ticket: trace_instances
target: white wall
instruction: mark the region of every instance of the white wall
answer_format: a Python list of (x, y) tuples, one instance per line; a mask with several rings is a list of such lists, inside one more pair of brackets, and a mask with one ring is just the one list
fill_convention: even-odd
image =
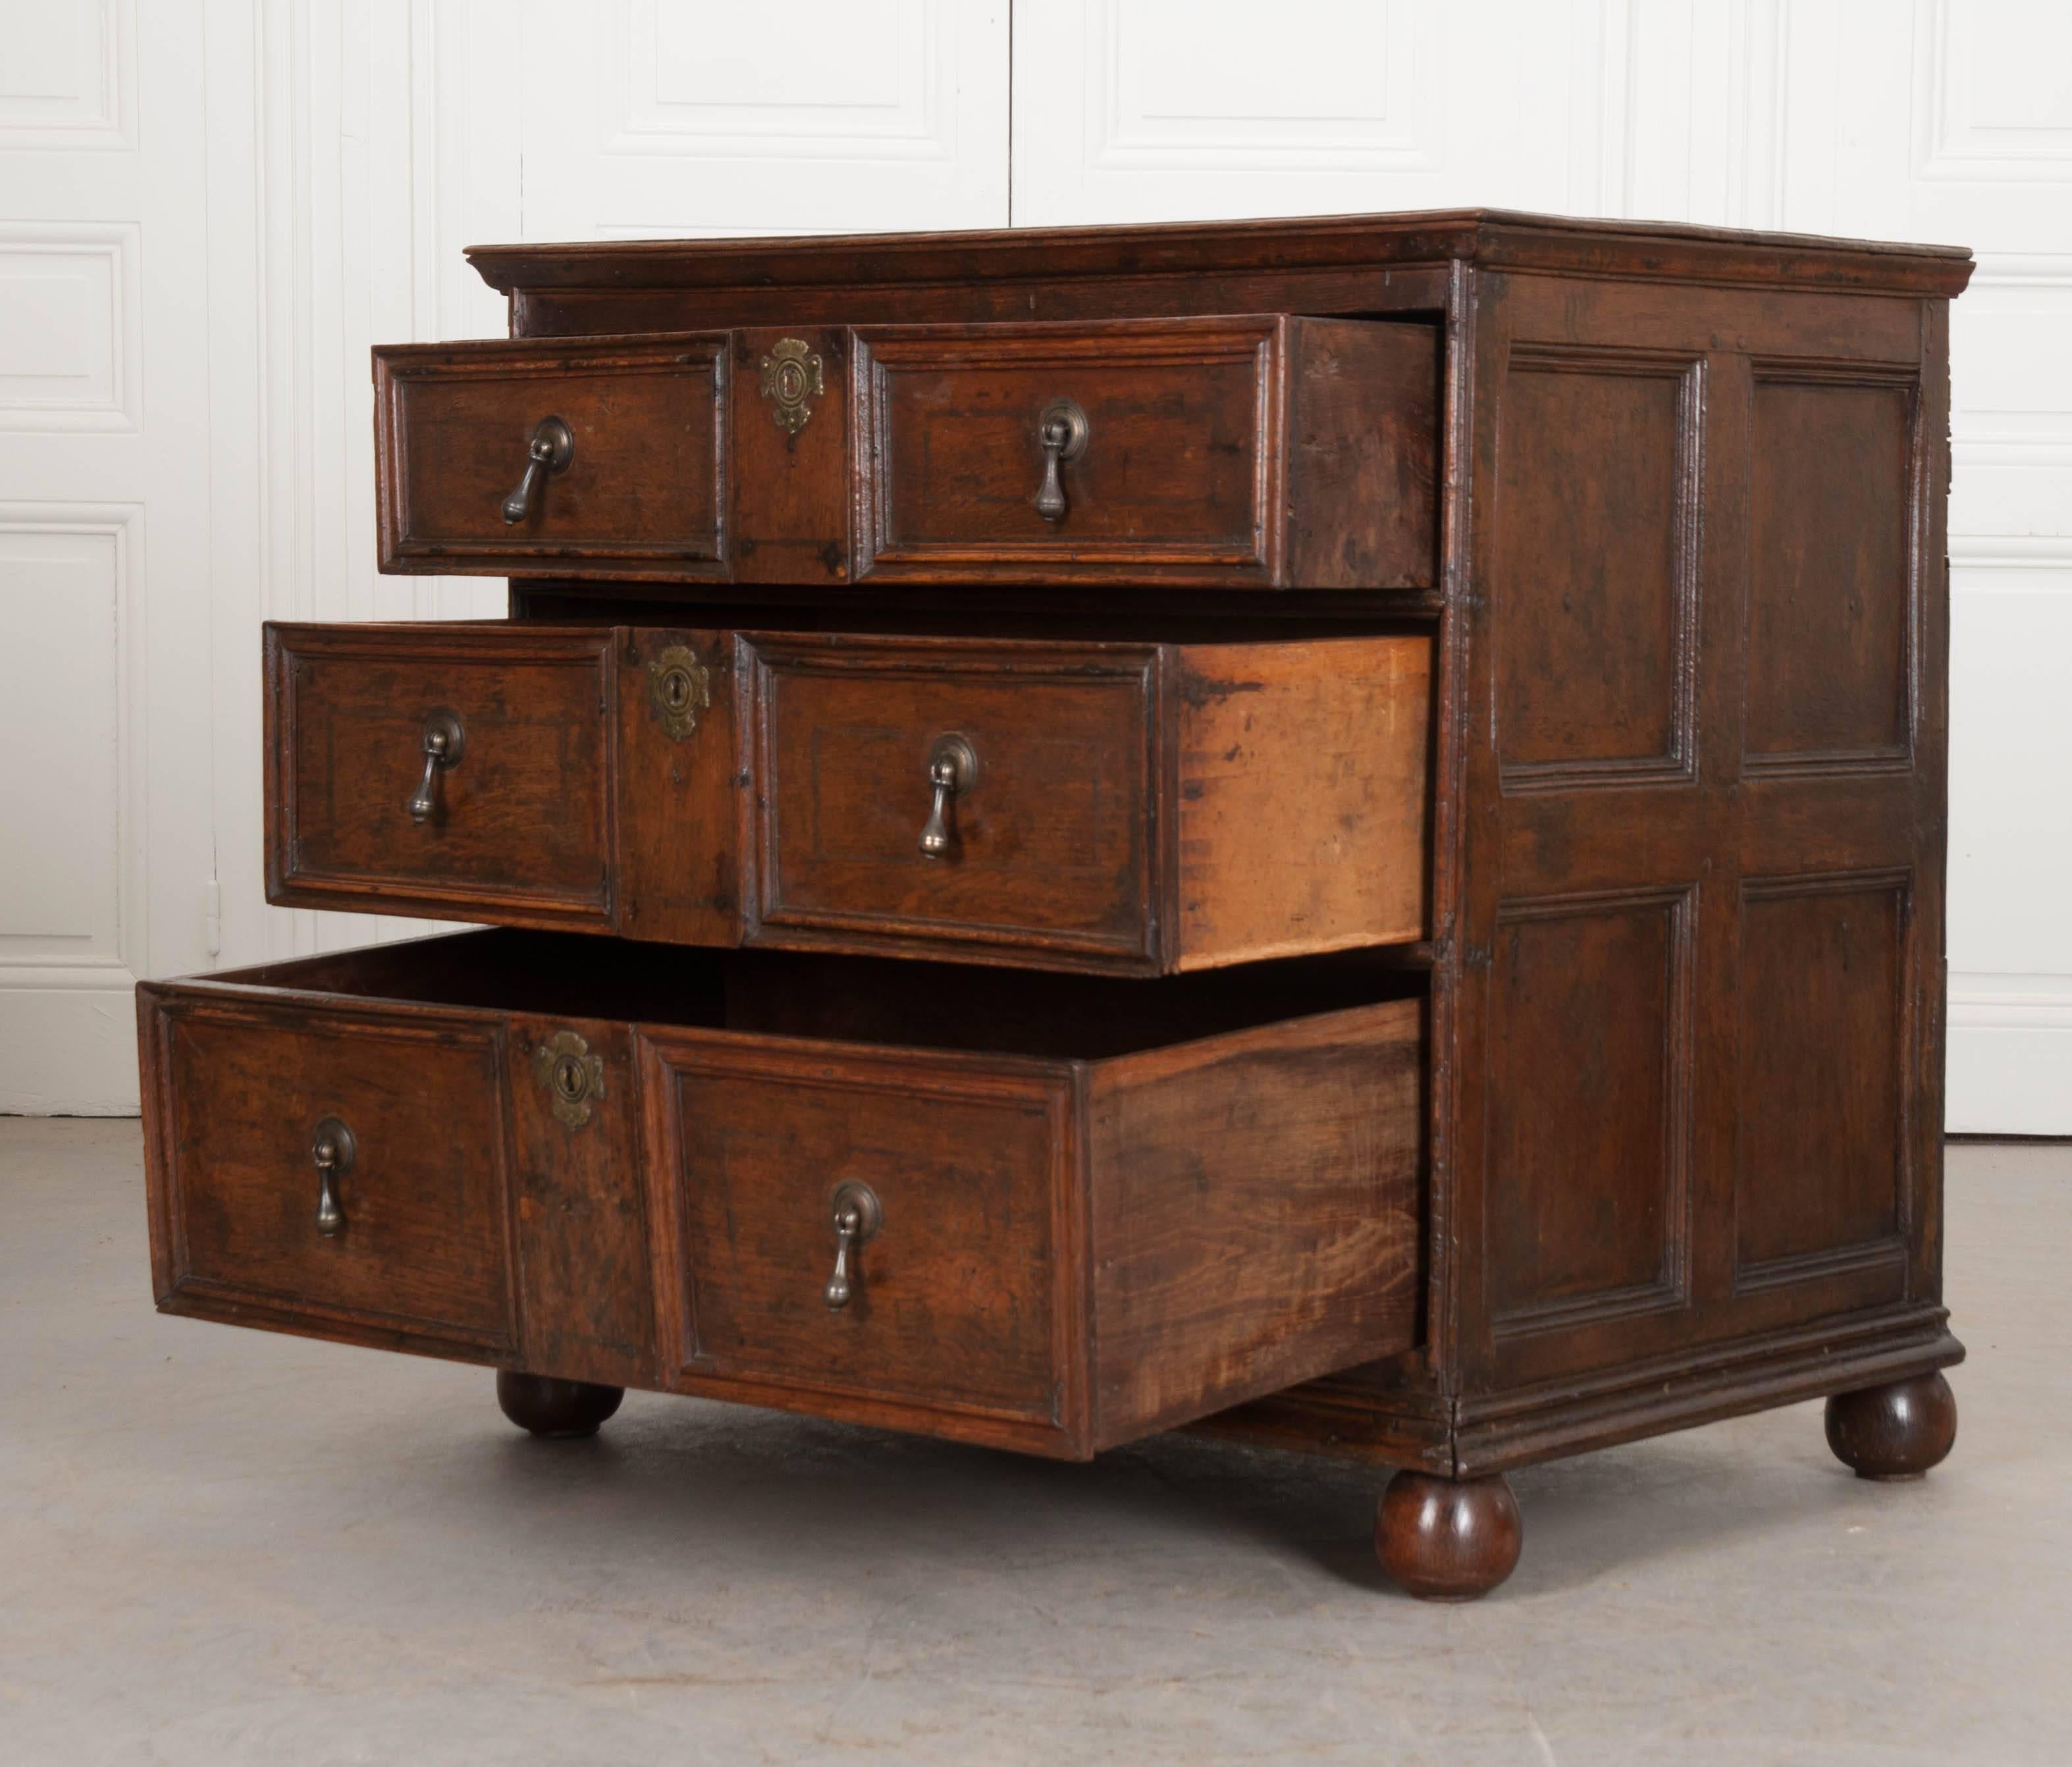
[(2072, 641), (2072, 8), (2050, 0), (0, 0), (0, 616), (7, 620), (0, 741), (41, 764), (0, 770), (0, 1109), (133, 1109), (126, 991), (131, 979), (394, 934), (402, 923), (267, 909), (260, 870), (258, 620), (450, 616), (500, 610), (500, 584), (378, 577), (372, 570), (369, 344), (498, 332), (504, 312), (458, 255), (471, 241), (1021, 224), (1486, 204), (1968, 243), (1982, 267), (1955, 315), (1951, 1127), (2072, 1133), (2072, 925), (2053, 910), (2072, 880), (2072, 724), (2060, 709)]

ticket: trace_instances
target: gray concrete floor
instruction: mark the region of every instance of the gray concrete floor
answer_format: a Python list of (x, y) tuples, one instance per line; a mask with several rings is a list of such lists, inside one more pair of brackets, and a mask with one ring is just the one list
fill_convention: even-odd
[(134, 1122), (0, 1121), (0, 1763), (84, 1767), (97, 1763), (467, 1764), (1281, 1761), (1524, 1764), (1967, 1763), (1968, 1767), (2072, 1761), (2072, 1369), (2062, 1267), (2072, 1233), (2072, 1148), (1959, 1147), (1949, 1159), (1948, 1293), (1972, 1360), (1955, 1376), (1963, 1421), (1953, 1460), (1923, 1484), (1884, 1488), (1857, 1482), (1827, 1455), (1817, 1407), (1799, 1407), (1519, 1474), (1526, 1557), (1497, 1596), (1466, 1608), (1420, 1606), (1385, 1587), (1367, 1544), (1378, 1476), (1354, 1467), (1172, 1438), (1071, 1467), (697, 1402), (636, 1395), (594, 1443), (539, 1444), (504, 1424), (486, 1372), (156, 1316), (150, 1306), (138, 1131)]

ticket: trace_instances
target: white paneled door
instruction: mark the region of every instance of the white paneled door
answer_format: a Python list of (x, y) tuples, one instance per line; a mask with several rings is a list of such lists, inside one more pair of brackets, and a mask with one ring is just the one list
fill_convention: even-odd
[(1482, 204), (1960, 242), (1980, 253), (1980, 275), (1955, 312), (1951, 1127), (2072, 1134), (2072, 10), (2061, 0), (0, 0), (0, 1110), (134, 1109), (130, 980), (413, 931), (412, 922), (269, 909), (261, 871), (258, 621), (491, 614), (500, 584), (375, 574), (368, 344), (500, 332), (504, 313), (458, 255), (471, 241), (972, 228)]
[(787, 0), (766, 5), (630, 0), (579, 6), (546, 0), (523, 7), (520, 51), (523, 64), (524, 223), (528, 239), (623, 238), (1001, 227), (1008, 224), (1009, 0)]
[(199, 298), (205, 245), (201, 5), (169, 0), (10, 0), (0, 7), (0, 1110), (113, 1112), (136, 1108), (133, 980), (151, 970), (206, 966), (212, 958), (207, 322)]

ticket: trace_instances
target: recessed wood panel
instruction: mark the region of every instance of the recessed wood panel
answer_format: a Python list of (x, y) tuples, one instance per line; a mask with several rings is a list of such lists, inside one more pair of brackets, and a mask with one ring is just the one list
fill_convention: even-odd
[[(1158, 582), (1328, 588), (1424, 587), (1435, 580), (1438, 333), (1429, 324), (1268, 315), (874, 327), (856, 331), (853, 455), (858, 579)], [(1078, 407), (1084, 427), (1051, 484), (1043, 426), (1060, 401)]]
[[(269, 636), (269, 713), (278, 805), (269, 818), (273, 894), (306, 901), (328, 896), (393, 908), (602, 923), (609, 920), (608, 707), (611, 693), (611, 630), (542, 636), (520, 627), (273, 628)], [(410, 808), (426, 778), (426, 720), (443, 715), (456, 720), (462, 738), (458, 760), (431, 772), (429, 813), (419, 820)]]
[[(216, 1304), (244, 1301), (354, 1328), (401, 1330), (483, 1346), (509, 1345), (500, 1055), (492, 1027), (343, 1014), (301, 1023), (201, 1003), (174, 1011), (162, 1033), (167, 1153), (176, 1229), (175, 1272), (181, 1287)], [(310, 1151), (317, 1125), (331, 1118), (343, 1122), (355, 1140), (352, 1163), (336, 1181), (343, 1227), (328, 1238), (316, 1229), (319, 1179)]]
[(1740, 1133), (1737, 1197), (1738, 1262), (1742, 1281), (1818, 1273), (1828, 1259), (1885, 1246), (1897, 1256), (1905, 1156), (1902, 1084), (1906, 1030), (1903, 983), (1906, 892), (1902, 880), (1840, 880), (1751, 884), (1746, 890), (1741, 937)]
[[(1152, 700), (1158, 653), (1151, 646), (991, 647), (923, 642), (873, 648), (755, 640), (761, 929), (820, 936), (915, 936), (989, 948), (1026, 944), (1049, 953), (1151, 959)], [(934, 800), (928, 769), (935, 743), (960, 735), (976, 756), (976, 777), (944, 805), (948, 851), (931, 857), (919, 844)]]
[(1909, 369), (1874, 380), (1775, 378), (1759, 366), (1753, 395), (1750, 477), (1751, 542), (1745, 739), (1750, 770), (1839, 764), (1903, 757), (1908, 737), (1910, 606), (1908, 538), (1914, 385)]
[[(857, 465), (871, 474), (858, 499), (872, 517), (859, 568), (927, 561), (968, 566), (1044, 558), (1268, 568), (1273, 533), (1266, 496), (1277, 355), (1276, 323), (1269, 319), (1176, 322), (1170, 326), (990, 326), (859, 333), (860, 406), (868, 418)], [(1087, 421), (1083, 452), (1058, 468), (1061, 511), (1049, 520), (1037, 508), (1047, 467), (1040, 436), (1045, 412), (1063, 398), (1078, 404)]]
[[(692, 1369), (703, 1374), (837, 1389), (945, 1410), (969, 1410), (1063, 1427), (1059, 1256), (1052, 1211), (1062, 1184), (1057, 1131), (1065, 1102), (1062, 1079), (922, 1074), (911, 1061), (818, 1059), (724, 1051), (706, 1044), (666, 1046), (650, 1075), (673, 1092), (670, 1119), (680, 1139), (681, 1168), (662, 1179), (680, 1185)], [(831, 1197), (843, 1181), (866, 1184), (882, 1204), (882, 1223), (857, 1252), (853, 1298), (837, 1312), (823, 1298), (837, 1249)]]
[(1613, 783), (1688, 772), (1692, 686), (1688, 654), (1695, 601), (1696, 455), (1699, 369), (1688, 358), (1615, 351), (1577, 351), (1520, 347), (1514, 352), (1502, 398), (1498, 499), (1503, 514), (1496, 552), (1494, 602), (1498, 638), (1499, 757), (1507, 788)]
[(1487, 1271), (1498, 1335), (1671, 1304), (1680, 1291), (1686, 1228), (1689, 1066), (1687, 897), (1667, 894), (1516, 905), (1499, 922), (1490, 986), (1494, 1067), (1490, 1090), (1490, 1195), (1500, 1200), (1488, 1223)]
[[(726, 343), (723, 332), (593, 344), (589, 346), (499, 342), (386, 347), (375, 352), (380, 566), (384, 570), (446, 570), (518, 573), (555, 570), (610, 576), (718, 575), (723, 554)], [(504, 500), (519, 488), (539, 424), (549, 417), (562, 419), (572, 441), (565, 466), (536, 476), (524, 517), (507, 521)]]

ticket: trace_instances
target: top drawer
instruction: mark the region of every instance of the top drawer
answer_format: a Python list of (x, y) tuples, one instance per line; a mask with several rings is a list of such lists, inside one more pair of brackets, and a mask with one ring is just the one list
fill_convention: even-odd
[(375, 352), (379, 542), (383, 569), (710, 578), (722, 573), (726, 333), (547, 344), (512, 342), (385, 348)]
[(1434, 582), (1437, 332), (1423, 325), (1281, 316), (878, 328), (857, 332), (858, 575), (876, 579), (1207, 582), (1254, 587), (1404, 588)]
[(382, 568), (555, 576), (839, 585), (858, 582), (1141, 583), (1231, 587), (1405, 588), (1435, 582), (1439, 332), (1423, 323), (1268, 315), (1118, 321), (755, 330), (589, 340), (543, 340), (386, 348), (375, 352)]

